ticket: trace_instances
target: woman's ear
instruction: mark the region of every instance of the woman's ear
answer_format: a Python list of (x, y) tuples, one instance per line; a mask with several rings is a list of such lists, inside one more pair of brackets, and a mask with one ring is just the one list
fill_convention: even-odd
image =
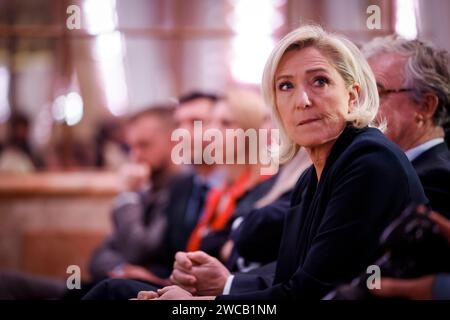
[(351, 113), (356, 106), (357, 106), (359, 94), (360, 92), (360, 86), (358, 83), (354, 83), (350, 89), (349, 92), (349, 96), (348, 107), (349, 105), (348, 113)]

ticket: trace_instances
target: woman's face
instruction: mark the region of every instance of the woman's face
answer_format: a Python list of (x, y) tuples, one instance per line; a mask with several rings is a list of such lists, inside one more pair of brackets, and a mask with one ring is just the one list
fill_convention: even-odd
[(276, 104), (281, 119), (290, 138), (299, 145), (309, 148), (317, 147), (336, 140), (346, 125), (346, 116), (350, 111), (356, 100), (355, 91), (347, 88), (341, 76), (320, 51), (313, 47), (309, 47), (304, 49), (289, 51), (282, 57), (275, 75)]
[(233, 114), (232, 110), (229, 106), (226, 101), (219, 101), (214, 108), (211, 115), (211, 120), (207, 128), (215, 129), (220, 131), (224, 140), (217, 144), (218, 148), (222, 148), (223, 160), (225, 162), (227, 157), (235, 160), (237, 150), (236, 147), (237, 144), (235, 140), (233, 148), (227, 147), (226, 138), (226, 129), (236, 129), (240, 128), (237, 120), (235, 114)]

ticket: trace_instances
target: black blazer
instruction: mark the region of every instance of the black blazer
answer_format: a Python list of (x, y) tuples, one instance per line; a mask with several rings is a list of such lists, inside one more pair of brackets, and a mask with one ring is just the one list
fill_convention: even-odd
[(234, 242), (234, 246), (232, 254), (230, 258), (227, 262), (227, 267), (232, 271), (236, 271), (236, 260), (239, 256), (243, 258), (248, 262), (255, 262), (263, 264), (269, 263), (277, 259), (279, 249), (282, 236), (285, 216), (290, 206), (290, 201), (291, 189), (278, 199), (272, 203), (264, 207), (252, 210), (245, 218), (239, 227), (233, 231), (230, 237)]
[(286, 218), (273, 286), (265, 290), (242, 294), (219, 296), (218, 299), (319, 299), (339, 284), (349, 281), (363, 271), (375, 258), (379, 237), (384, 228), (412, 202), (424, 203), (428, 201), (415, 171), (403, 152), (378, 130), (373, 128), (357, 129), (347, 127), (336, 141), (327, 160), (319, 182), (313, 165), (305, 171), (294, 189), (290, 208)]
[(120, 264), (127, 263), (139, 265), (147, 268), (160, 277), (168, 277), (172, 270), (174, 256), (177, 250), (184, 249), (187, 238), (195, 225), (184, 225), (184, 216), (191, 193), (193, 182), (193, 174), (182, 174), (168, 177), (163, 183), (155, 184), (153, 190), (138, 193), (139, 200), (134, 203), (129, 203), (113, 209), (112, 214), (114, 225), (114, 231), (93, 254), (89, 264), (89, 269), (95, 282), (108, 277), (108, 273)]
[(420, 155), (411, 162), (416, 171), (420, 179), (426, 195), (430, 201), (431, 207), (436, 211), (444, 215), (450, 219), (450, 152), (446, 144), (444, 142), (431, 148)]
[(275, 273), (276, 267), (276, 262), (272, 262), (263, 266), (245, 273), (234, 273), (234, 278), (231, 285), (230, 290), (230, 294), (239, 294), (263, 290), (268, 288), (272, 285)]
[[(186, 219), (187, 210), (194, 186), (195, 174), (189, 174), (181, 177), (177, 182), (172, 185), (171, 191), (171, 195), (168, 206), (166, 210), (168, 218), (168, 228), (166, 236), (167, 248), (167, 259), (170, 260), (171, 266), (173, 263), (174, 256), (177, 251), (184, 251), (189, 238), (196, 225), (198, 219), (190, 220)], [(203, 207), (204, 203), (199, 205)]]

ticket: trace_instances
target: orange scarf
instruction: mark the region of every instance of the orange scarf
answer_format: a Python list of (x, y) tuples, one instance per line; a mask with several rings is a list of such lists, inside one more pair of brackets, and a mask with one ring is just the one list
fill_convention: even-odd
[[(218, 231), (224, 228), (230, 219), (235, 209), (237, 201), (242, 197), (247, 190), (248, 182), (251, 174), (250, 170), (245, 170), (233, 185), (229, 186), (224, 186), (213, 189), (208, 193), (205, 206), (204, 212), (199, 222), (192, 233), (188, 242), (187, 247), (188, 252), (199, 250), (203, 236), (210, 230), (214, 231)], [(220, 209), (219, 206), (220, 204), (223, 204)]]

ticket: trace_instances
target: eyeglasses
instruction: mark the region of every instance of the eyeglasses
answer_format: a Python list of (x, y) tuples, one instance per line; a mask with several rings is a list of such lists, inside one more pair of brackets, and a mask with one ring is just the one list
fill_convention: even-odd
[(383, 98), (387, 97), (389, 94), (405, 92), (413, 91), (413, 89), (409, 88), (391, 89), (386, 89), (378, 87), (378, 92), (380, 99)]

